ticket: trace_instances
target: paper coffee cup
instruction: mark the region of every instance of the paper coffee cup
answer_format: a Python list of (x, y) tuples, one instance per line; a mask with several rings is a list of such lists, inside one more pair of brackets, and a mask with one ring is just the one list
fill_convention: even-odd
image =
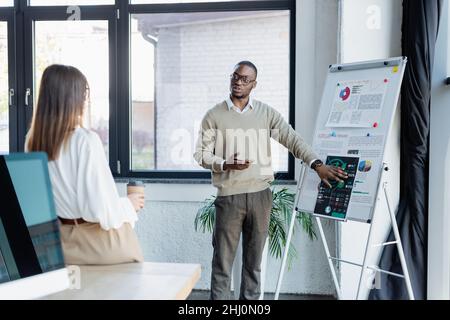
[(140, 194), (145, 194), (145, 184), (141, 181), (132, 181), (127, 184), (127, 194), (139, 193)]

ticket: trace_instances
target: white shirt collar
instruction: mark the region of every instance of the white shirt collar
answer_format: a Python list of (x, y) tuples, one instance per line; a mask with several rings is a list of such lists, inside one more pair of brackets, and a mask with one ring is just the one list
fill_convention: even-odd
[[(230, 96), (226, 99), (226, 103), (227, 105), (229, 110), (235, 109), (233, 110), (240, 112), (241, 112), (239, 108), (234, 105), (233, 101), (232, 101)], [(250, 108), (252, 109), (254, 108), (254, 104), (252, 96), (251, 98), (250, 96), (248, 104), (246, 106), (242, 111), (242, 113), (250, 109)]]

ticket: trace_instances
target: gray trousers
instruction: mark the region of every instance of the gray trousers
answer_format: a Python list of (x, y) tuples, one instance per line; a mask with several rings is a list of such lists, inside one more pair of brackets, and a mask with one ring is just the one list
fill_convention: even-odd
[(261, 282), (261, 264), (263, 251), (268, 234), (269, 222), (272, 205), (272, 193), (270, 188), (260, 192), (217, 197), (215, 202), (216, 218), (213, 236), (213, 245), (214, 251), (212, 265), (211, 288), (211, 300), (231, 300), (231, 273), (234, 260), (241, 233), (243, 240), (243, 261), (240, 294), (240, 300), (255, 300), (259, 299), (261, 292), (260, 286)]

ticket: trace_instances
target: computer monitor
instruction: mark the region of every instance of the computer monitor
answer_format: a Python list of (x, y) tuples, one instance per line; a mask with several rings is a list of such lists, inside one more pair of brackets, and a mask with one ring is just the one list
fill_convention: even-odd
[(48, 162), (46, 153), (30, 153), (26, 154), (14, 154), (0, 156), (0, 299), (36, 299), (69, 288), (70, 284), (68, 271), (65, 267), (60, 238), (59, 229), (48, 170)]

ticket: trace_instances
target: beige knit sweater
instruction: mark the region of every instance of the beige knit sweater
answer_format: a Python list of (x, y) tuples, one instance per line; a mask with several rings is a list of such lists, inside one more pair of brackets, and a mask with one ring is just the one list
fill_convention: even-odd
[[(271, 157), (271, 148), (270, 139), (273, 138), (284, 146), (296, 157), (308, 164), (313, 160), (319, 158), (289, 124), (283, 118), (280, 113), (266, 104), (253, 99), (253, 108), (242, 114), (228, 108), (225, 101), (217, 105), (208, 111), (202, 122), (194, 156), (195, 160), (204, 168), (212, 171), (213, 184), (218, 190), (218, 196), (223, 196), (246, 193), (258, 192), (267, 188), (274, 179)], [(235, 153), (238, 153), (238, 159), (253, 161), (248, 169), (242, 171), (234, 170), (223, 171), (223, 162), (232, 159)]]

